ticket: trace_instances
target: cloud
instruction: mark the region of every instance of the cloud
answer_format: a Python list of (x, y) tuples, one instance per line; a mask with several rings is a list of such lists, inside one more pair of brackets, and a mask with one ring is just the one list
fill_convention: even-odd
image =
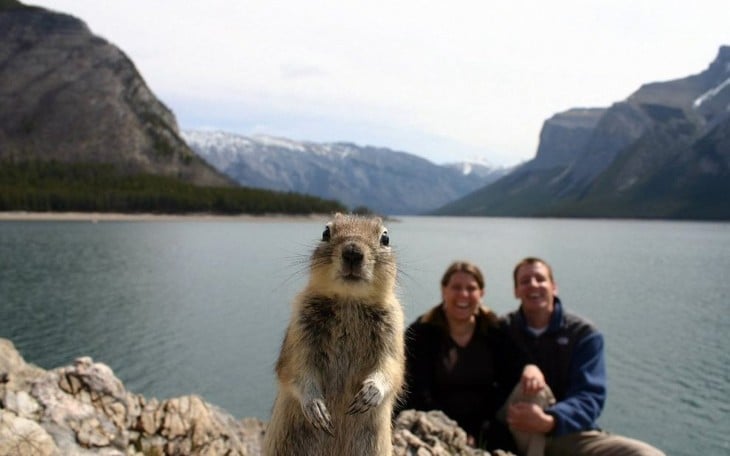
[[(252, 118), (246, 125), (265, 124), (304, 135), (297, 138), (317, 141), (362, 132), (356, 136), (380, 145), (398, 139), (392, 146), (441, 161), (473, 154), (475, 149), (509, 164), (534, 156), (542, 122), (556, 113), (574, 107), (599, 107), (626, 98), (643, 83), (682, 77), (702, 71), (714, 57), (720, 45), (730, 43), (727, 8), (724, 1), (696, 0), (692, 7), (672, 1), (659, 0), (595, 2), (576, 0), (492, 2), (465, 0), (455, 2), (300, 0), (213, 0), (182, 5), (172, 0), (108, 2), (91, 0), (47, 0), (36, 2), (80, 16), (95, 31), (123, 49), (131, 57), (151, 87), (177, 114), (182, 123), (208, 115), (206, 124), (234, 125), (241, 117)], [(430, 143), (442, 144), (438, 151), (420, 152)], [(226, 111), (233, 117), (220, 117)]]
[(323, 69), (314, 65), (290, 63), (285, 63), (280, 65), (280, 74), (283, 79), (290, 79), (313, 78), (326, 76), (328, 74)]

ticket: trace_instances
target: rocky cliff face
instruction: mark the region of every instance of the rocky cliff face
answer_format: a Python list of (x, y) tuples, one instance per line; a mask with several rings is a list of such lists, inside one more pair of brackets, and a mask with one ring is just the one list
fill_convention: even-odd
[(647, 130), (651, 122), (647, 115), (640, 109), (630, 103), (618, 102), (611, 106), (599, 120), (591, 133), (587, 142), (570, 166), (569, 172), (562, 181), (555, 183), (561, 188), (559, 193), (563, 194), (583, 191), (592, 181), (612, 163), (621, 152), (640, 138)]
[(720, 197), (730, 192), (730, 150), (727, 141), (730, 118), (730, 46), (722, 46), (715, 60), (701, 73), (676, 80), (645, 84), (625, 100), (617, 102), (604, 111), (592, 111), (591, 122), (582, 123), (582, 129), (566, 128), (561, 124), (576, 116), (575, 109), (554, 117), (545, 122), (537, 156), (504, 178), (438, 210), (442, 214), (612, 217), (730, 219), (730, 205)]
[(601, 108), (582, 109), (576, 108), (555, 115), (544, 122), (540, 135), (539, 146), (535, 158), (524, 165), (527, 169), (548, 169), (568, 166), (578, 158), (590, 139), (593, 131), (606, 110)]
[[(625, 178), (614, 183), (624, 190), (640, 182), (642, 178), (671, 159), (678, 158), (692, 147), (692, 143), (729, 115), (730, 97), (730, 47), (722, 45), (716, 58), (705, 71), (695, 75), (675, 80), (645, 84), (625, 100), (610, 107), (597, 124), (582, 154), (578, 155), (563, 183), (566, 187), (563, 192), (583, 191), (593, 183), (598, 176), (610, 167), (632, 168), (628, 170), (613, 169), (614, 173), (623, 174)], [(616, 163), (620, 155), (626, 163)]]
[[(198, 396), (186, 396), (160, 401), (129, 392), (108, 366), (86, 357), (79, 358), (71, 365), (47, 371), (26, 363), (10, 341), (0, 338), (0, 455), (69, 456), (141, 456), (146, 455), (257, 456), (262, 454), (261, 447), (266, 426), (261, 420), (254, 418), (235, 419), (225, 411), (206, 402)], [(421, 412), (406, 410), (397, 417), (394, 435), (395, 456), (428, 454), (434, 456), (490, 456), (487, 452), (468, 447), (465, 432), (441, 412)], [(510, 454), (496, 450), (495, 456), (506, 456)]]
[(132, 63), (123, 52), (103, 39), (93, 35), (85, 24), (74, 17), (6, 1), (0, 8), (0, 139), (0, 159), (17, 161), (30, 159), (112, 164), (131, 173), (150, 173), (176, 177), (201, 185), (232, 185), (231, 181), (220, 174), (197, 156), (178, 135), (178, 128), (173, 114), (154, 96)]

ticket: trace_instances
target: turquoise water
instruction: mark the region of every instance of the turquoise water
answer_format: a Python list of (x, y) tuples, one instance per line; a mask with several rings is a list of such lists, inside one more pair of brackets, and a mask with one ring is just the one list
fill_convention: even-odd
[[(291, 301), (306, 279), (306, 259), (322, 231), (324, 220), (262, 220), (247, 221), (103, 222), (0, 222), (0, 336), (12, 340), (26, 360), (48, 369), (71, 363), (76, 356), (88, 355), (111, 366), (130, 391), (162, 399), (196, 393), (238, 417), (256, 416), (267, 420), (274, 393), (273, 367), (288, 319)], [(511, 290), (511, 269), (518, 260), (530, 254), (543, 257), (553, 264), (561, 296), (567, 309), (588, 317), (605, 333), (610, 396), (600, 423), (609, 431), (649, 441), (672, 455), (729, 455), (730, 393), (730, 276), (730, 224), (644, 221), (406, 217), (389, 222), (390, 239), (399, 259), (399, 294), (409, 322), (439, 300), (439, 278), (449, 261), (460, 258), (476, 261), (488, 278), (485, 303), (501, 314), (517, 306)]]

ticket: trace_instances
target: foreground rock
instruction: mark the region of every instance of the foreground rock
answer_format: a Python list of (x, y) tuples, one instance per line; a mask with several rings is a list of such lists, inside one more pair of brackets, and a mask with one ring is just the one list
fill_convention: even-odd
[[(92, 455), (114, 456), (119, 455), (224, 455), (237, 456), (260, 455), (265, 422), (254, 418), (236, 419), (223, 410), (194, 395), (160, 401), (129, 392), (108, 366), (86, 357), (79, 358), (71, 365), (47, 371), (24, 361), (10, 341), (0, 338), (0, 456), (19, 455), (59, 456)], [(440, 412), (418, 412), (411, 410), (401, 413), (396, 422), (395, 440), (396, 455), (438, 456), (463, 455), (485, 456), (489, 454), (467, 446), (465, 432)]]

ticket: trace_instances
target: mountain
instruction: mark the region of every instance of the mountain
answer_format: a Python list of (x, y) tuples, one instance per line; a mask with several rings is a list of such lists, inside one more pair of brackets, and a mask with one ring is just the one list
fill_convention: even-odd
[(0, 128), (0, 162), (51, 161), (62, 163), (86, 163), (112, 165), (117, 169), (130, 174), (150, 174), (172, 177), (197, 185), (234, 186), (233, 182), (198, 157), (179, 136), (178, 127), (173, 113), (154, 96), (128, 57), (118, 48), (92, 33), (81, 20), (68, 15), (23, 5), (17, 1), (3, 0), (0, 4)]
[(721, 46), (715, 60), (703, 72), (679, 79), (645, 84), (623, 101), (619, 101), (607, 108), (573, 109), (555, 115), (544, 123), (536, 156), (499, 180), (440, 208), (434, 213), (454, 215), (596, 217), (698, 219), (730, 219), (730, 203), (726, 196), (730, 191), (730, 46)]
[(325, 143), (303, 142), (267, 136), (246, 137), (227, 132), (186, 130), (181, 133), (192, 149), (216, 168), (242, 185), (275, 190), (299, 192), (325, 198), (335, 198), (352, 209), (364, 206), (377, 213), (402, 215), (423, 213), (441, 206), (495, 180), (509, 171), (505, 169), (493, 169), (477, 163), (438, 165), (420, 157), (403, 152), (368, 146), (364, 147), (349, 143)]

